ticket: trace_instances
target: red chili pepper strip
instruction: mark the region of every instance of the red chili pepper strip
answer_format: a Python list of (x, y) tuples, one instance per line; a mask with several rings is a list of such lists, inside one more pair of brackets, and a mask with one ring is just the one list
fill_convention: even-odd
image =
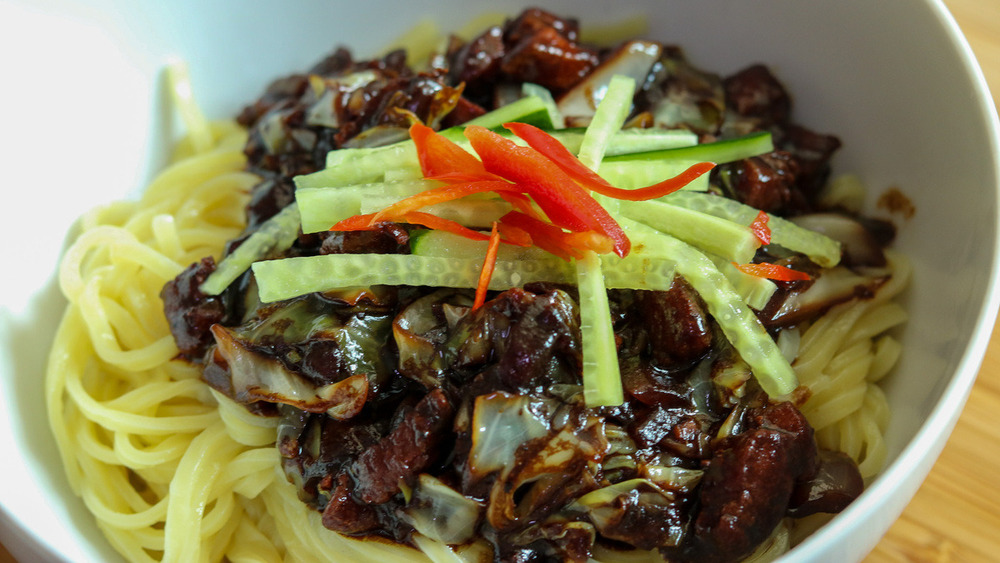
[(501, 180), (478, 181), (447, 185), (431, 189), (403, 199), (377, 212), (372, 219), (372, 223), (387, 220), (392, 220), (396, 217), (429, 206), (454, 200), (477, 193), (488, 192), (519, 191), (518, 187), (508, 182)]
[(431, 229), (446, 231), (473, 240), (489, 240), (490, 237), (481, 232), (470, 229), (454, 221), (446, 219), (427, 213), (416, 211), (412, 211), (398, 217), (395, 221), (403, 223), (407, 223), (424, 226)]
[(520, 146), (483, 127), (470, 125), (464, 131), (487, 171), (503, 177), (519, 185), (528, 192), (552, 222), (561, 227), (574, 231), (592, 230), (604, 234), (614, 241), (614, 252), (620, 256), (626, 256), (630, 249), (630, 241), (620, 226), (601, 205), (549, 159), (534, 149)]
[(415, 144), (421, 169), (425, 178), (445, 181), (451, 183), (501, 179), (486, 171), (481, 161), (464, 149), (445, 137), (435, 132), (431, 127), (418, 123), (413, 123), (410, 128), (409, 133)]
[(532, 203), (532, 201), (525, 193), (509, 192), (498, 192), (498, 194), (501, 198), (511, 204), (514, 209), (544, 222), (545, 218)]
[(329, 229), (331, 231), (346, 231), (371, 230), (375, 227), (373, 226), (371, 220), (376, 214), (372, 213), (373, 214), (354, 215), (338, 222)]
[(518, 228), (528, 233), (534, 245), (564, 260), (582, 257), (582, 251), (570, 245), (566, 239), (566, 232), (554, 225), (517, 211), (513, 211), (500, 218), (501, 227), (506, 225)]
[(500, 242), (500, 234), (497, 222), (493, 222), (486, 254), (477, 285), (474, 302), (472, 309), (474, 311), (480, 308), (485, 302), (490, 281), (496, 264), (497, 254)]
[(605, 235), (594, 231), (574, 232), (567, 232), (548, 222), (542, 221), (516, 211), (512, 211), (500, 218), (501, 227), (513, 227), (524, 230), (530, 235), (532, 244), (552, 254), (565, 260), (572, 258), (582, 258), (583, 252), (589, 250), (599, 254), (606, 254), (612, 252), (614, 241)]
[(765, 211), (760, 211), (750, 226), (751, 229), (762, 245), (766, 245), (770, 244), (771, 235), (771, 231), (768, 225), (769, 216)]
[(775, 264), (769, 263), (740, 264), (734, 263), (737, 269), (743, 272), (754, 276), (761, 277), (777, 281), (794, 281), (807, 280), (811, 279), (810, 274)]
[(502, 236), (502, 241), (515, 246), (526, 247), (530, 247), (534, 244), (531, 235), (523, 229), (510, 224), (498, 223), (498, 229)]
[(678, 190), (712, 169), (715, 165), (709, 161), (695, 164), (676, 176), (653, 185), (636, 189), (625, 189), (614, 187), (592, 170), (585, 165), (556, 139), (544, 131), (534, 126), (523, 123), (512, 122), (504, 124), (505, 127), (548, 158), (583, 187), (592, 191), (612, 198), (633, 201), (641, 201), (661, 197)]
[[(454, 221), (446, 219), (427, 213), (415, 211), (395, 216), (391, 221), (424, 226), (431, 229), (442, 230), (474, 240), (489, 240), (488, 236), (483, 233), (470, 229)], [(373, 214), (363, 214), (350, 217), (339, 222), (330, 228), (331, 231), (346, 231), (373, 230), (379, 222), (372, 222)]]
[(573, 232), (565, 234), (565, 238), (570, 245), (575, 248), (582, 248), (592, 250), (598, 254), (607, 254), (612, 252), (614, 247), (614, 241), (605, 235), (594, 231), (586, 231), (584, 232)]

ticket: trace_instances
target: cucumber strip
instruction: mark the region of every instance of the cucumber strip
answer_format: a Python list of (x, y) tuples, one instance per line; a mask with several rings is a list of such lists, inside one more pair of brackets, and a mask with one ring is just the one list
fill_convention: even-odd
[(544, 102), (552, 122), (552, 129), (563, 129), (565, 126), (565, 121), (550, 91), (546, 88), (540, 85), (528, 82), (522, 83), (522, 94), (526, 96), (536, 96)]
[(609, 156), (607, 160), (616, 162), (632, 160), (653, 161), (662, 159), (704, 162), (713, 162), (719, 164), (743, 159), (774, 151), (774, 147), (770, 133), (766, 132), (757, 132), (740, 137), (686, 147), (635, 153), (624, 155)]
[[(482, 266), (482, 255), (461, 258), (396, 254), (332, 254), (328, 255), (289, 258), (255, 263), (253, 268), (262, 302), (278, 301), (313, 292), (319, 292), (348, 287), (378, 285), (400, 285), (469, 288), (476, 287)], [(570, 264), (553, 256), (548, 260), (497, 261), (489, 287), (493, 290), (504, 290), (535, 281), (548, 281), (560, 283), (573, 283), (573, 272)]]
[(658, 201), (631, 201), (623, 200), (619, 202), (620, 212), (627, 217), (673, 236), (705, 251), (739, 263), (747, 263), (753, 258), (759, 245), (759, 240), (748, 227), (704, 213)]
[(600, 259), (594, 251), (587, 251), (582, 259), (576, 261), (576, 278), (578, 287), (580, 304), (580, 323), (582, 347), (582, 369), (583, 393), (586, 406), (591, 407), (621, 405), (624, 400), (624, 396), (618, 359), (615, 336), (613, 330), (605, 280)]
[[(798, 384), (795, 374), (790, 365), (754, 313), (727, 279), (704, 253), (673, 237), (660, 233), (655, 252), (664, 252), (674, 260), (677, 273), (683, 276), (699, 294), (727, 338), (752, 370), (763, 390), (772, 398), (782, 397), (792, 392)], [(648, 227), (623, 217), (620, 222), (627, 232), (648, 233)]]
[(501, 127), (506, 122), (521, 122), (531, 124), (543, 129), (554, 129), (554, 122), (545, 99), (538, 96), (532, 95), (520, 98), (515, 101), (470, 120), (462, 125), (450, 128), (441, 133), (453, 140), (464, 139), (463, 128), (469, 125), (477, 125), (493, 129)]
[(418, 179), (408, 181), (365, 184), (340, 188), (304, 188), (296, 190), (295, 195), (301, 215), (301, 225), (303, 233), (313, 233), (327, 230), (337, 222), (360, 213), (364, 201), (373, 198), (391, 198), (396, 201), (442, 185), (438, 182)]
[[(841, 247), (839, 242), (824, 235), (801, 227), (779, 217), (771, 215), (768, 222), (771, 233), (771, 243), (781, 246), (793, 251), (803, 253), (820, 266), (827, 268), (835, 266), (839, 263), (841, 256)], [(746, 225), (750, 224), (756, 217), (760, 210), (727, 198), (711, 194), (682, 190), (666, 196), (662, 201)]]
[[(320, 292), (349, 287), (377, 285), (422, 285), (439, 287), (476, 288), (482, 265), (482, 254), (461, 256), (424, 256), (413, 254), (332, 254), (328, 255), (289, 258), (254, 262), (253, 268), (261, 301), (265, 303), (287, 299), (314, 292)], [(615, 289), (634, 289), (669, 290), (677, 268), (673, 261), (647, 257), (623, 257), (602, 257), (606, 288)], [(534, 282), (576, 284), (577, 276), (573, 264), (546, 253), (542, 257), (498, 260), (489, 288), (493, 290), (504, 290)]]
[(297, 204), (293, 202), (266, 221), (240, 245), (220, 262), (215, 271), (211, 273), (199, 287), (200, 291), (207, 295), (219, 295), (251, 266), (253, 262), (260, 260), (272, 253), (286, 250), (294, 243), (298, 235), (300, 218)]
[(771, 298), (777, 290), (777, 286), (770, 280), (743, 272), (736, 268), (733, 263), (721, 257), (708, 255), (719, 270), (723, 273), (743, 299), (751, 308), (759, 311), (765, 308)]
[[(669, 289), (674, 277), (674, 264), (672, 260), (646, 253), (638, 252), (623, 258), (612, 255), (601, 256), (605, 282), (609, 288), (661, 290)], [(445, 231), (428, 230), (411, 234), (411, 251), (414, 255), (471, 259), (485, 255), (489, 241), (474, 241)], [(525, 248), (504, 244), (498, 249), (498, 262), (522, 261), (526, 264), (536, 261), (564, 261), (536, 247)], [(533, 270), (541, 268), (536, 264), (527, 267)], [(574, 283), (575, 279), (567, 278), (565, 283)], [(556, 270), (556, 266), (548, 266), (552, 270)]]
[(605, 155), (605, 151), (613, 135), (620, 130), (631, 109), (636, 80), (620, 75), (614, 75), (609, 82), (604, 98), (598, 106), (590, 125), (588, 126), (578, 153), (578, 157), (583, 164), (593, 170), (597, 170)]
[[(622, 405), (624, 397), (605, 279), (600, 258), (594, 251), (586, 251), (582, 259), (575, 261), (581, 322), (583, 392), (585, 404), (589, 407)], [(625, 76), (615, 75), (609, 79), (607, 90), (586, 130), (578, 155), (583, 165), (596, 171), (604, 157), (608, 145), (614, 133), (620, 130), (631, 109), (636, 80)], [(613, 213), (616, 205), (607, 198), (601, 198), (602, 203)]]

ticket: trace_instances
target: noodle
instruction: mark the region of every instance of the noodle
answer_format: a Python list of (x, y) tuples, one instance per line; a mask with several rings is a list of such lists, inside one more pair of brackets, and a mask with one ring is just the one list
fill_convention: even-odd
[[(51, 353), (46, 381), (47, 411), (73, 492), (81, 497), (112, 545), (130, 561), (311, 561), (376, 560), (388, 563), (421, 560), (453, 563), (475, 559), (484, 547), (476, 544), (455, 550), (420, 536), (414, 541), (425, 554), (393, 544), (344, 538), (323, 527), (320, 514), (301, 502), (282, 471), (276, 447), (276, 419), (255, 416), (202, 383), (198, 368), (175, 359), (179, 354), (161, 309), (159, 290), (186, 266), (209, 254), (218, 255), (227, 241), (241, 234), (246, 196), (258, 178), (243, 171), (245, 133), (232, 123), (210, 124), (197, 122), (188, 128), (198, 134), (178, 148), (179, 159), (155, 178), (139, 202), (111, 204), (88, 213), (81, 220), (83, 231), (63, 258), (58, 280), (69, 302)], [(900, 353), (900, 343), (884, 333), (905, 320), (905, 310), (889, 301), (905, 287), (909, 266), (900, 255), (889, 254), (894, 278), (872, 299), (839, 305), (802, 331), (794, 370), (812, 393), (801, 410), (815, 427), (819, 446), (846, 452), (859, 463), (863, 477), (870, 478), (881, 469), (887, 454), (883, 436), (888, 420), (888, 404), (877, 382), (889, 372)], [(789, 527), (783, 524), (759, 554), (767, 560), (788, 548)], [(599, 548), (594, 557), (614, 561), (658, 561), (657, 554), (636, 551), (620, 554)], [(188, 119), (201, 120), (199, 112), (187, 111)]]

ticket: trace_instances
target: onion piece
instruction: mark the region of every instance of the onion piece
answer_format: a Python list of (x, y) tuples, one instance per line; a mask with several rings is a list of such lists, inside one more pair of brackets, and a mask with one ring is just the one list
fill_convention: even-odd
[(637, 83), (642, 84), (652, 67), (659, 59), (662, 53), (662, 46), (654, 42), (636, 40), (627, 42), (605, 60), (582, 81), (560, 97), (557, 103), (558, 110), (567, 120), (567, 125), (589, 122), (606, 91), (613, 75), (622, 75), (633, 78)]

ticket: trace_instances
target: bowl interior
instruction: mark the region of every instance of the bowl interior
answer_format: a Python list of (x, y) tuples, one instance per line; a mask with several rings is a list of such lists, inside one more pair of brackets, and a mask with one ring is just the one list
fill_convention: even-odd
[[(188, 60), (200, 104), (211, 117), (231, 116), (260, 93), (270, 78), (305, 68), (338, 45), (350, 46), (359, 57), (371, 55), (427, 15), (446, 29), (456, 29), (483, 10), (469, 3), (315, 2), (213, 2), (131, 3), (103, 0), (83, 4), (52, 0), (43, 3), (11, 2), (0, 5), (0, 41), (7, 50), (31, 55), (4, 63), (25, 87), (3, 93), (18, 144), (6, 194), (15, 210), (0, 225), (8, 259), (0, 317), (4, 351), (0, 360), (0, 447), (17, 461), (3, 464), (3, 480), (18, 486), (0, 489), (0, 528), (15, 554), (27, 559), (34, 544), (13, 539), (15, 526), (24, 529), (52, 555), (71, 560), (117, 560), (66, 483), (45, 419), (42, 376), (48, 349), (64, 305), (53, 277), (69, 226), (81, 212), (103, 202), (135, 194), (165, 158), (169, 144), (180, 132), (167, 106), (160, 70), (170, 56)], [(807, 127), (839, 135), (845, 144), (834, 162), (836, 171), (858, 173), (875, 195), (897, 186), (917, 207), (912, 219), (901, 222), (897, 246), (912, 260), (915, 280), (904, 298), (912, 317), (903, 332), (904, 357), (885, 387), (894, 413), (889, 432), (890, 465), (858, 503), (789, 555), (789, 559), (855, 560), (871, 548), (913, 494), (943, 444), (976, 374), (996, 309), (998, 145), (995, 113), (984, 83), (956, 27), (939, 2), (903, 0), (804, 3), (793, 0), (666, 2), (654, 0), (580, 5), (568, 0), (532, 3), (560, 13), (578, 15), (585, 26), (647, 13), (651, 37), (683, 46), (694, 64), (725, 74), (755, 62), (767, 62), (793, 95), (796, 119)], [(523, 3), (499, 0), (491, 6), (497, 12), (516, 13)]]

